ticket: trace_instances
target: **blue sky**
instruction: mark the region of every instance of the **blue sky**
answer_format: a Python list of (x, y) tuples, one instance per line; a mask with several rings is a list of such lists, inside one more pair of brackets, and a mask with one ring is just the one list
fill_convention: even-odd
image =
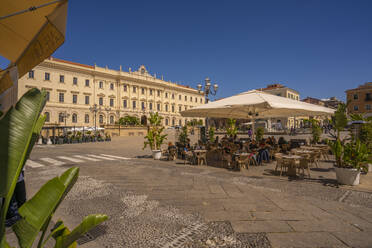
[(302, 98), (309, 96), (320, 98), (334, 96), (345, 99), (344, 90), (372, 80), (372, 1), (354, 0), (343, 1), (319, 0), (300, 0), (286, 1), (282, 0), (232, 1), (97, 1), (91, 0), (88, 5), (86, 1), (69, 1), (68, 25), (65, 44), (52, 56), (82, 63), (98, 65), (118, 69), (121, 64), (124, 70), (144, 64), (152, 74), (163, 75), (166, 80), (176, 81), (194, 87), (207, 76), (220, 85), (218, 97), (223, 97), (251, 89), (263, 87), (271, 83), (282, 83), (299, 91)]

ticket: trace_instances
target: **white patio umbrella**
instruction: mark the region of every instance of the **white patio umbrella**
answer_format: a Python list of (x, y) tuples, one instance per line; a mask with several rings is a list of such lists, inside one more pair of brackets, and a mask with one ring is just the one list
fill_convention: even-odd
[(206, 117), (225, 118), (248, 119), (262, 118), (281, 117), (310, 116), (325, 116), (333, 114), (335, 110), (321, 106), (287, 98), (277, 96), (260, 91), (254, 90), (243, 92), (243, 93), (195, 107), (181, 112), (181, 115), (185, 117)]
[(2, 109), (6, 110), (17, 101), (17, 85), (18, 79), (48, 57), (59, 47), (64, 43), (68, 0), (0, 0), (0, 55), (8, 59), (11, 63), (6, 70), (0, 70), (0, 104), (2, 104)]
[(243, 93), (195, 107), (181, 112), (181, 115), (185, 117), (204, 117), (225, 118), (246, 119), (250, 119), (253, 121), (259, 118), (289, 117), (304, 116), (328, 116), (333, 114), (334, 110), (329, 108), (283, 97), (277, 96), (260, 91), (254, 90), (243, 92)]

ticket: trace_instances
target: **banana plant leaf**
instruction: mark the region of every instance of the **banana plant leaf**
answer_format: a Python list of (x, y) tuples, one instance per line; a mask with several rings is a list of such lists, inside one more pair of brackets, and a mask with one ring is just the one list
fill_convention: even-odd
[(5, 220), (10, 200), (13, 194), (16, 183), (23, 166), (30, 151), (29, 146), (32, 140), (33, 135), (36, 126), (43, 122), (39, 118), (41, 111), (45, 105), (46, 97), (46, 93), (34, 88), (25, 93), (15, 106), (10, 109), (0, 121), (0, 188), (0, 197), (6, 198), (1, 207), (0, 218), (0, 239), (5, 238)]
[(17, 237), (21, 248), (30, 248), (41, 230), (45, 231), (46, 227), (55, 211), (60, 203), (77, 180), (79, 171), (79, 168), (73, 167), (66, 171), (59, 177), (55, 177), (42, 186), (42, 188), (28, 201), (19, 209), (19, 213), (23, 218), (12, 227)]
[(72, 248), (75, 243), (76, 240), (92, 228), (98, 225), (104, 221), (108, 218), (107, 215), (104, 215), (99, 214), (95, 215), (90, 215), (84, 218), (84, 219), (81, 224), (76, 227), (75, 229), (70, 232), (67, 228), (62, 232), (60, 232), (61, 236), (53, 236), (56, 240), (56, 244), (55, 244), (54, 248)]

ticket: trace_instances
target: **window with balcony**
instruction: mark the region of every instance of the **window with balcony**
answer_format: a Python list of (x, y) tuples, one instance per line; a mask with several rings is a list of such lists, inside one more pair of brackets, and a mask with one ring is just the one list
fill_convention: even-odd
[(157, 90), (157, 96), (160, 97), (161, 93), (161, 91), (159, 90)]
[(50, 81), (50, 73), (46, 72), (45, 73), (45, 79), (46, 81)]
[(115, 118), (114, 120), (114, 116), (110, 116), (110, 124), (114, 124)]
[(371, 93), (366, 93), (365, 97), (365, 101), (372, 101), (372, 98)]
[(110, 98), (110, 107), (114, 107), (114, 99), (112, 98)]
[(151, 88), (149, 91), (149, 95), (153, 96), (151, 95), (153, 95), (153, 90)]
[(123, 107), (126, 108), (127, 108), (127, 100), (123, 100)]
[(99, 99), (99, 105), (101, 105), (102, 107), (103, 103), (103, 98), (101, 96)]
[(73, 77), (73, 85), (77, 85), (78, 82), (78, 78), (77, 77)]
[(64, 122), (65, 115), (63, 114), (65, 113), (59, 113), (58, 119), (60, 123)]
[(165, 125), (168, 126), (169, 124), (169, 119), (167, 117), (165, 120)]
[(64, 75), (60, 75), (60, 80), (59, 81), (60, 83), (64, 83)]
[(34, 70), (30, 70), (32, 71), (29, 71), (28, 76), (28, 78), (34, 79)]
[(166, 91), (165, 96), (165, 98), (168, 98), (168, 93)]
[(166, 103), (165, 107), (165, 111), (168, 112), (168, 105)]
[(86, 79), (85, 82), (85, 86), (88, 87), (89, 87), (90, 83), (89, 79)]
[(114, 84), (112, 83), (110, 83), (110, 90), (114, 90)]
[(85, 104), (87, 105), (91, 104), (89, 103), (90, 101), (89, 97), (90, 98), (89, 96), (85, 96)]
[(103, 118), (104, 120), (103, 115), (99, 115), (99, 123), (102, 124), (103, 124)]
[(133, 109), (136, 109), (136, 101), (133, 101), (132, 104)]
[(133, 93), (136, 93), (136, 86), (133, 86)]
[(64, 93), (59, 93), (59, 102), (62, 103), (64, 102)]
[(77, 114), (75, 113), (73, 114), (72, 115), (72, 123), (77, 123)]
[(197, 103), (197, 97), (195, 97), (195, 103)]
[(50, 113), (49, 112), (45, 112), (45, 122), (50, 122)]
[(193, 99), (191, 95), (190, 97), (190, 102), (192, 102), (192, 98)]
[(99, 88), (102, 89), (103, 89), (103, 82), (101, 80), (99, 83)]
[(72, 100), (73, 104), (76, 104), (77, 102), (77, 96), (75, 93), (72, 98), (74, 98)]
[(161, 110), (161, 106), (158, 102), (157, 107), (157, 111), (160, 111)]
[(149, 109), (152, 110), (153, 109), (153, 105), (151, 101), (149, 104)]
[(144, 110), (145, 110), (145, 102), (141, 102), (141, 109)]
[(85, 123), (89, 123), (89, 114), (85, 114), (85, 118), (84, 116)]
[(127, 85), (123, 85), (123, 88), (124, 92), (127, 92)]
[(187, 101), (187, 96), (184, 97), (185, 101)]
[(144, 95), (145, 93), (145, 89), (143, 88), (141, 88), (141, 94)]

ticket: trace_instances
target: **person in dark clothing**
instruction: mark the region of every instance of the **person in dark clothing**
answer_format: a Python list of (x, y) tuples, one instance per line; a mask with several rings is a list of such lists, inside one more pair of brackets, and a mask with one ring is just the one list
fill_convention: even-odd
[(6, 220), (5, 223), (6, 227), (9, 227), (16, 223), (17, 221), (21, 219), (21, 217), (19, 214), (18, 210), (26, 201), (26, 192), (24, 178), (24, 170), (22, 170), (17, 182), (15, 189), (12, 196), (6, 216)]

